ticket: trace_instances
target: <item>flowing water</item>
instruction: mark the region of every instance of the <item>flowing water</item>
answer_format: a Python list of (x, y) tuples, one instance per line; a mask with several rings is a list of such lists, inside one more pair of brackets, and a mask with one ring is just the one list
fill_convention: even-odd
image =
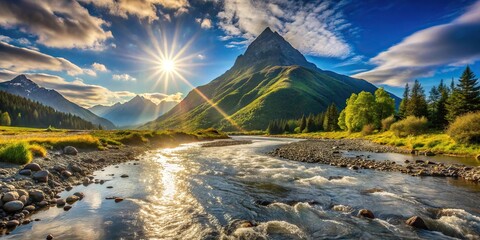
[[(323, 165), (297, 162), (269, 157), (265, 153), (282, 144), (298, 140), (286, 139), (254, 138), (253, 144), (222, 147), (202, 148), (197, 144), (189, 144), (171, 149), (162, 149), (145, 153), (137, 165), (129, 163), (109, 167), (96, 173), (96, 178), (110, 180), (102, 185), (78, 186), (69, 192), (62, 193), (63, 198), (77, 191), (83, 191), (87, 196), (66, 213), (60, 208), (51, 208), (34, 216), (42, 220), (20, 227), (4, 238), (19, 239), (45, 239), (46, 235), (51, 234), (60, 239), (272, 239), (448, 239), (457, 238), (480, 239), (480, 188), (476, 185), (452, 179), (427, 177), (422, 178), (394, 173), (367, 170), (355, 171)], [(405, 225), (404, 220), (414, 215), (425, 217), (428, 226), (437, 231), (415, 230)], [(374, 211), (376, 219), (372, 220), (355, 217), (356, 213), (362, 207)], [(105, 197), (118, 196), (126, 199), (117, 203)], [(250, 228), (241, 223), (247, 219), (256, 225)], [(122, 173), (128, 173), (130, 178), (119, 178)]]

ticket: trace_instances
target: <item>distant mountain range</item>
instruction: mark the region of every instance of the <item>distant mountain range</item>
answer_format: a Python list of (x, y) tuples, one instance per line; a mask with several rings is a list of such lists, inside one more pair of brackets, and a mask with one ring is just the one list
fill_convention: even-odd
[(167, 102), (163, 101), (158, 104), (156, 104), (150, 100), (138, 95), (126, 103), (117, 103), (111, 106), (96, 105), (90, 108), (89, 110), (98, 115), (109, 120), (119, 127), (134, 126), (138, 126), (145, 123), (153, 120), (157, 118), (172, 108), (178, 103), (174, 102)]
[(47, 89), (40, 86), (28, 78), (24, 75), (20, 75), (9, 81), (0, 83), (0, 90), (5, 92), (23, 97), (40, 103), (47, 106), (51, 107), (56, 110), (65, 113), (70, 113), (96, 125), (101, 125), (103, 128), (110, 129), (116, 128), (114, 124), (108, 120), (100, 117), (88, 110), (68, 100), (55, 90)]
[[(339, 108), (344, 108), (346, 99), (352, 94), (364, 91), (373, 92), (378, 88), (367, 81), (319, 69), (312, 63), (308, 62), (302, 54), (288, 43), (283, 37), (267, 28), (250, 44), (245, 53), (237, 58), (233, 67), (222, 75), (205, 85), (192, 90), (180, 103), (171, 110), (154, 121), (142, 126), (142, 128), (165, 129), (180, 129), (189, 130), (212, 127), (227, 130), (264, 130), (271, 120), (284, 118), (289, 119), (300, 117), (305, 114), (318, 113), (325, 110), (331, 103), (335, 103)], [(399, 98), (392, 95), (398, 104)]]
[(0, 91), (0, 112), (9, 114), (10, 120), (10, 125), (13, 126), (29, 127), (44, 128), (52, 127), (66, 129), (96, 129), (98, 126), (79, 117), (68, 113), (59, 112), (52, 108), (41, 104), (35, 101), (2, 91)]

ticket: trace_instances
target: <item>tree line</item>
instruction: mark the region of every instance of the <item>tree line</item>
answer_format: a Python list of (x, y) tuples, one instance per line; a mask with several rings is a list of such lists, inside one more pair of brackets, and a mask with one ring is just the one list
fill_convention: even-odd
[(432, 87), (427, 98), (424, 89), (418, 80), (415, 80), (412, 87), (407, 83), (403, 94), (403, 98), (397, 112), (395, 110), (395, 100), (382, 88), (378, 88), (374, 94), (363, 91), (357, 94), (353, 93), (346, 101), (346, 106), (339, 114), (335, 104), (330, 105), (327, 110), (316, 115), (310, 114), (299, 119), (281, 120), (275, 120), (270, 123), (267, 129), (268, 134), (297, 133), (313, 132), (322, 131), (334, 131), (340, 129), (352, 132), (357, 132), (361, 131), (366, 127), (373, 130), (378, 129), (388, 130), (388, 128), (393, 122), (411, 117), (422, 118), (428, 119), (428, 123), (431, 128), (444, 130), (450, 124), (458, 117), (468, 113), (476, 112), (480, 111), (480, 88), (475, 75), (467, 65), (456, 85), (453, 79), (449, 87), (441, 80), (438, 86)]
[(0, 125), (5, 126), (18, 126), (44, 128), (51, 127), (69, 129), (97, 129), (97, 126), (75, 115), (59, 112), (52, 108), (19, 96), (0, 91)]

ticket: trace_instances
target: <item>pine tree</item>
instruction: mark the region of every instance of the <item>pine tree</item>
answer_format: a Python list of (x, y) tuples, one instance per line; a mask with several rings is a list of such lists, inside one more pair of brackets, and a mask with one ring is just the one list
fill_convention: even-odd
[(306, 127), (306, 123), (307, 124), (305, 115), (303, 115), (301, 119), (300, 128), (300, 132), (303, 132)]
[(452, 93), (449, 98), (447, 102), (447, 111), (448, 109), (447, 120), (452, 121), (457, 117), (466, 113), (472, 112), (480, 110), (480, 86), (477, 85), (477, 80), (474, 73), (471, 70), (469, 66), (467, 66), (462, 75), (457, 85), (453, 88)]
[(333, 102), (327, 109), (324, 120), (323, 125), (324, 131), (334, 131), (338, 129), (338, 118), (339, 116), (338, 111), (335, 104)]
[(284, 133), (290, 133), (290, 127), (287, 121), (284, 125)]
[(400, 104), (398, 114), (401, 119), (406, 118), (408, 101), (409, 101), (410, 89), (408, 83), (406, 83), (405, 88), (403, 95), (403, 98)]
[(406, 111), (406, 116), (424, 117), (428, 116), (428, 108), (424, 90), (419, 81), (415, 80), (414, 84), (411, 91), (407, 104)]

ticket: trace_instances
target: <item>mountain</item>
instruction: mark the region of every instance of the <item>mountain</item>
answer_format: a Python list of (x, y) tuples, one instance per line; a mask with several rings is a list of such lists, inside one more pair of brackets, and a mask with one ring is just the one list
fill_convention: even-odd
[(96, 125), (102, 125), (103, 128), (111, 129), (115, 128), (114, 124), (106, 119), (99, 117), (88, 110), (66, 99), (59, 93), (54, 90), (43, 88), (28, 78), (24, 75), (20, 75), (9, 81), (0, 83), (0, 90), (32, 100), (53, 108), (58, 111), (66, 113), (70, 113), (79, 117)]
[[(378, 88), (364, 80), (353, 78), (333, 72), (319, 69), (312, 63), (308, 62), (302, 54), (288, 43), (283, 37), (267, 28), (250, 44), (245, 53), (237, 58), (233, 67), (220, 76), (209, 83), (194, 89), (174, 108), (154, 121), (142, 126), (142, 128), (163, 129), (177, 128), (187, 130), (213, 127), (225, 130), (264, 130), (271, 120), (284, 118), (289, 119), (300, 117), (305, 114), (318, 113), (325, 110), (333, 101), (341, 110), (345, 105), (345, 101), (351, 94), (363, 91), (373, 92)], [(401, 100), (397, 97), (393, 96), (397, 103)]]
[(107, 119), (111, 121), (120, 127), (131, 126), (137, 126), (153, 120), (155, 119), (172, 108), (178, 103), (174, 102), (165, 102), (163, 101), (158, 105), (153, 102), (152, 101), (141, 96), (138, 95), (129, 101), (122, 104), (121, 103), (117, 103), (111, 106), (97, 105), (89, 109), (96, 114)]
[(92, 123), (88, 122), (77, 116), (70, 114), (59, 112), (52, 108), (22, 97), (2, 91), (0, 91), (0, 112), (9, 114), (11, 121), (11, 126), (46, 128), (51, 126), (56, 128), (69, 129), (96, 129), (98, 125), (93, 125)]

